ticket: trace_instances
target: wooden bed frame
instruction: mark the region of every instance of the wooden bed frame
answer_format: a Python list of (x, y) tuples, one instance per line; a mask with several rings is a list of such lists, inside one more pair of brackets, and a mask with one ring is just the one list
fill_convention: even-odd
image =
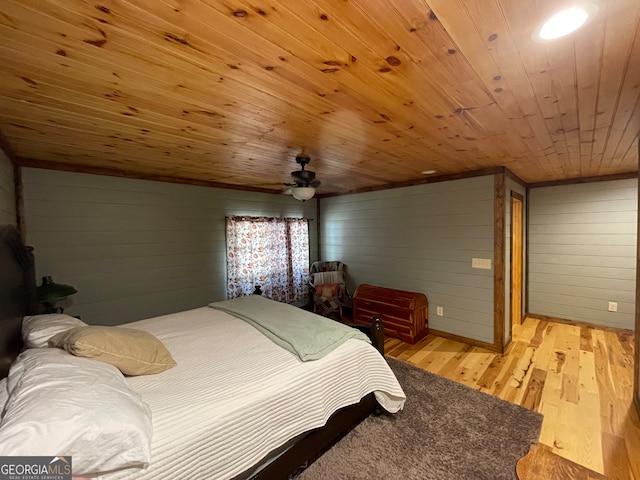
[(10, 365), (20, 352), (22, 348), (21, 323), (23, 316), (36, 314), (38, 310), (36, 298), (35, 271), (33, 257), (31, 248), (25, 247), (19, 234), (15, 227), (10, 226), (0, 226), (0, 379), (7, 376)]
[[(37, 314), (38, 308), (36, 297), (35, 270), (32, 248), (25, 246), (18, 231), (12, 226), (0, 226), (0, 378), (6, 377), (11, 363), (22, 350), (21, 324), (23, 316)], [(332, 415), (325, 426), (308, 432), (300, 437), (293, 443), (273, 452), (260, 462), (233, 480), (247, 479), (264, 480), (287, 479), (316, 459), (359, 423), (379, 408), (373, 394), (369, 394), (357, 404), (343, 408)], [(372, 322), (371, 326), (354, 326), (369, 335), (374, 345), (383, 355), (384, 351), (384, 331), (379, 317)]]

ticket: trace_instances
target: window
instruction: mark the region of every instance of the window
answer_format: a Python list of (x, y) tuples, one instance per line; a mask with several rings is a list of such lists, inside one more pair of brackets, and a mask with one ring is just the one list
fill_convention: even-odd
[(255, 286), (260, 285), (264, 294), (272, 299), (283, 302), (291, 302), (308, 296), (309, 250), (308, 221), (303, 218), (230, 217), (226, 218), (227, 258), (227, 298), (232, 298), (253, 293)]

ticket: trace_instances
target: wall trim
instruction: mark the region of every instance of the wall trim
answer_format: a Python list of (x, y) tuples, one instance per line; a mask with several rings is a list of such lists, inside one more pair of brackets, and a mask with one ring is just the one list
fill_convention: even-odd
[(502, 174), (505, 172), (505, 167), (500, 166), (498, 167), (493, 167), (471, 171), (445, 175), (433, 176), (412, 180), (388, 184), (372, 187), (366, 187), (338, 193), (330, 193), (317, 195), (320, 198), (327, 198), (353, 194), (363, 193), (386, 190), (405, 187), (429, 184), (475, 177)]
[(530, 318), (545, 321), (552, 322), (581, 327), (591, 328), (614, 333), (619, 334), (634, 335), (634, 330), (626, 329), (620, 327), (616, 327), (600, 325), (588, 322), (573, 320), (533, 313), (529, 313), (525, 318)]
[(524, 311), (523, 311), (525, 318), (529, 311), (529, 286), (530, 258), (529, 253), (530, 247), (529, 243), (530, 235), (530, 189), (526, 188), (525, 219), (525, 224), (526, 228), (524, 238), (525, 236), (525, 279), (524, 277), (525, 285), (525, 292)]
[(22, 172), (21, 167), (14, 164), (13, 167), (14, 192), (15, 214), (16, 226), (22, 238), (26, 240), (26, 229), (24, 217), (23, 187)]
[(321, 210), (320, 201), (319, 197), (316, 201), (316, 233), (317, 255), (317, 261), (321, 261), (322, 257), (321, 240)]
[(131, 172), (115, 168), (52, 162), (26, 158), (19, 158), (16, 164), (24, 167), (44, 169), (107, 176), (172, 183), (227, 189), (264, 193), (277, 195), (281, 195), (283, 191), (256, 187), (252, 187), (201, 180), (139, 172)]
[(506, 225), (505, 218), (506, 214), (505, 209), (505, 197), (506, 189), (504, 172), (494, 176), (494, 327), (494, 347), (499, 353), (504, 353), (505, 325), (505, 303), (506, 299), (505, 288), (505, 255), (506, 257), (505, 245)]
[[(634, 380), (633, 397), (637, 412), (640, 416), (640, 241), (637, 240), (640, 239), (640, 169), (635, 177), (638, 178), (638, 210), (637, 233), (636, 239), (637, 243), (636, 276), (635, 318), (635, 340), (634, 363)], [(638, 143), (638, 163), (640, 163), (640, 140)]]
[(635, 178), (638, 178), (638, 171), (630, 172), (601, 176), (581, 177), (561, 180), (541, 182), (529, 183), (527, 188), (538, 188), (542, 187), (553, 186), (577, 184), (619, 180)]
[[(513, 330), (513, 285), (513, 274), (512, 270), (514, 261), (513, 246), (514, 229), (513, 220), (513, 199), (519, 200), (522, 205), (522, 237), (523, 243), (520, 247), (524, 250), (525, 245), (524, 242), (525, 238), (524, 223), (525, 208), (524, 207), (524, 196), (517, 192), (511, 190), (509, 199), (511, 216), (510, 221), (510, 236), (511, 242), (509, 250), (510, 256), (508, 268), (510, 273), (509, 278), (510, 282), (509, 287), (509, 311), (510, 315), (509, 322), (509, 329)], [(524, 297), (526, 296), (526, 290), (523, 277), (521, 288), (521, 317), (518, 321), (518, 325), (522, 324), (525, 313)], [(523, 255), (521, 259), (523, 271), (525, 266), (525, 259)], [(509, 340), (510, 342), (511, 335), (509, 335)], [(507, 347), (505, 344), (505, 351)]]

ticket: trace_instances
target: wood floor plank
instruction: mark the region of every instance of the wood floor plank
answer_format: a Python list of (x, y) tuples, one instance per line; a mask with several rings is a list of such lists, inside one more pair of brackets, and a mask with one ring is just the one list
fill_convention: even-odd
[[(633, 480), (633, 474), (631, 468), (628, 452), (623, 438), (602, 432), (602, 443), (603, 455), (606, 460), (606, 467), (604, 470), (605, 475), (612, 480)], [(635, 462), (639, 461), (637, 457)]]
[(599, 410), (599, 398), (597, 393), (581, 391), (578, 406), (579, 423), (575, 429), (578, 433), (579, 439), (577, 451), (571, 453), (570, 459), (592, 470), (605, 473), (601, 424), (599, 415), (591, 415), (591, 412)]
[(536, 326), (535, 333), (533, 337), (530, 342), (530, 346), (536, 348), (540, 346), (543, 340), (543, 336), (547, 329), (548, 325), (548, 321), (543, 320), (538, 322), (538, 325)]
[(519, 341), (529, 344), (534, 336), (537, 329), (538, 324), (544, 320), (530, 318), (521, 324), (513, 327), (513, 339)]
[(590, 470), (580, 465), (553, 454), (549, 449), (540, 444), (532, 446), (530, 452), (522, 459), (518, 462), (516, 470), (519, 480), (583, 480), (609, 480), (605, 476)]
[[(408, 361), (409, 358), (415, 354), (421, 351), (426, 351), (429, 349), (429, 345), (433, 342), (437, 342), (443, 339), (439, 339), (439, 337), (432, 336), (428, 336), (420, 342), (413, 345), (403, 342), (399, 341), (400, 345), (396, 345), (393, 352), (387, 351), (387, 355), (388, 354), (397, 358), (401, 360)], [(386, 350), (386, 341), (385, 343), (385, 352)]]
[(427, 352), (421, 351), (413, 355), (409, 358), (409, 362), (413, 363), (431, 372), (436, 373), (452, 358), (458, 353), (460, 348), (462, 348), (462, 344), (448, 340), (444, 340), (436, 349), (434, 352)]
[(579, 384), (578, 382), (580, 366), (579, 362), (580, 342), (580, 331), (579, 327), (572, 327), (572, 331), (568, 332), (565, 345), (566, 361), (563, 377), (563, 387), (562, 392), (563, 398), (572, 403), (578, 404), (579, 398)]
[(554, 368), (550, 368), (547, 370), (547, 374), (545, 382), (545, 388), (543, 394), (543, 402), (552, 404), (556, 406), (560, 404), (562, 392), (562, 385), (563, 377), (562, 372), (557, 370), (557, 363), (553, 363)]
[(473, 348), (473, 345), (466, 345), (461, 347), (461, 350), (454, 355), (437, 373), (442, 376), (449, 378), (450, 375), (453, 375), (456, 370), (460, 368), (461, 363)]
[(455, 381), (458, 381), (478, 390), (479, 388), (478, 381), (491, 362), (491, 361), (495, 354), (483, 348), (475, 347), (461, 360), (460, 367), (458, 375), (455, 375), (451, 378)]
[(621, 345), (626, 354), (633, 357), (634, 346), (633, 342), (635, 337), (628, 332), (617, 332), (616, 334)]
[(595, 359), (594, 352), (581, 350), (580, 355), (580, 376), (579, 380), (580, 384), (579, 387), (581, 391), (586, 391), (592, 393), (598, 394), (599, 390), (596, 378)]
[(558, 407), (558, 411), (553, 448), (554, 453), (570, 460), (577, 456), (577, 452), (579, 443), (578, 435), (574, 428), (580, 420), (577, 404), (565, 401), (561, 401)]
[(559, 328), (555, 328), (547, 323), (547, 328), (544, 334), (544, 341), (536, 347), (533, 359), (533, 366), (540, 369), (547, 370), (551, 361), (555, 356), (553, 353), (553, 349), (557, 334)]
[(514, 371), (515, 371), (519, 362), (519, 357), (526, 351), (527, 345), (522, 342), (518, 342), (513, 351), (511, 357), (506, 363), (491, 387), (488, 392), (503, 399), (505, 390), (509, 385), (513, 378)]
[(594, 347), (594, 353), (596, 376), (600, 399), (600, 408), (601, 426), (604, 432), (614, 435), (623, 429), (626, 415), (626, 411), (622, 412), (617, 400), (616, 390), (616, 386), (611, 373), (611, 367), (608, 354), (606, 347), (602, 341), (598, 340), (597, 344)]
[(532, 372), (531, 378), (526, 388), (521, 404), (524, 407), (534, 411), (538, 411), (541, 402), (546, 376), (546, 371), (540, 369), (534, 368)]
[(637, 460), (640, 458), (640, 416), (637, 410), (632, 406), (630, 406), (628, 411), (627, 420), (624, 425), (622, 434), (624, 438), (627, 451), (630, 460), (630, 465), (634, 480), (640, 480), (640, 461)]
[(593, 352), (591, 329), (584, 326), (580, 328), (580, 348), (582, 351), (586, 351)]
[(539, 439), (539, 444), (547, 446), (552, 449), (555, 441), (555, 429), (557, 424), (558, 408), (557, 404), (542, 401), (539, 412), (543, 414), (544, 418)]
[(511, 383), (508, 390), (514, 389), (512, 391), (508, 391), (504, 398), (507, 401), (521, 405), (528, 388), (532, 380), (534, 371), (533, 364), (531, 361), (528, 368), (520, 386), (513, 388)]
[(494, 380), (495, 381), (505, 365), (507, 361), (507, 356), (495, 356), (491, 361), (478, 381), (478, 386), (479, 384), (481, 390), (485, 391), (492, 388)]
[(425, 359), (429, 357), (436, 359), (443, 350), (442, 345), (446, 343), (448, 340), (438, 337), (434, 337), (431, 343), (429, 343), (427, 348), (420, 348), (418, 344), (406, 351), (401, 359), (416, 364), (416, 365)]

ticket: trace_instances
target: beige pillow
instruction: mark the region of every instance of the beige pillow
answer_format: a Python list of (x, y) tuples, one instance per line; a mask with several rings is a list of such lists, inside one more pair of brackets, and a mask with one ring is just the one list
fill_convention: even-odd
[(135, 329), (120, 327), (86, 326), (73, 328), (55, 335), (48, 342), (49, 347), (61, 348), (76, 356), (90, 358), (114, 365), (123, 373), (127, 375), (139, 375), (160, 373), (176, 365), (170, 353), (161, 341), (151, 334), (145, 331)]

